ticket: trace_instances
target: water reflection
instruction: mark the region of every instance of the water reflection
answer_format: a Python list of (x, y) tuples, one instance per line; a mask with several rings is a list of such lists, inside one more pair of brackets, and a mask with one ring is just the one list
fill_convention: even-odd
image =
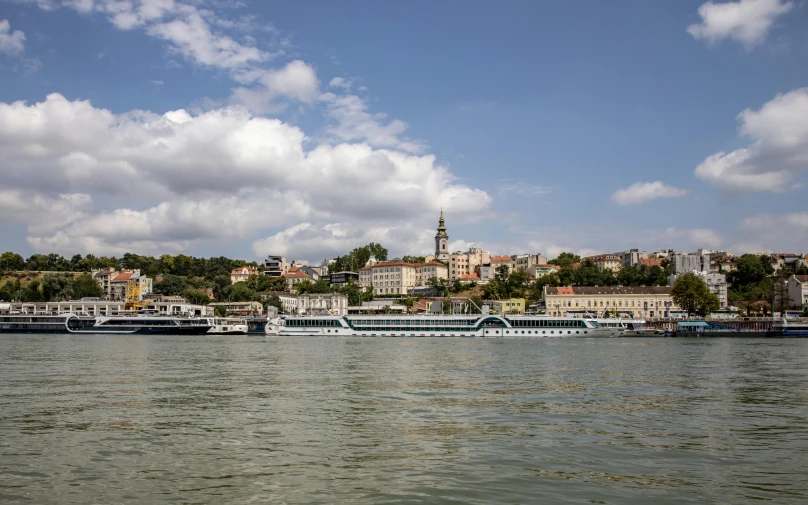
[(724, 339), (538, 340), (197, 337), (120, 337), (79, 335), (62, 337), (6, 336), (0, 341), (0, 501), (48, 503), (133, 502), (432, 503), (748, 503), (766, 500), (778, 503), (804, 503), (808, 495), (808, 438), (806, 388), (808, 369), (807, 340), (728, 340)]

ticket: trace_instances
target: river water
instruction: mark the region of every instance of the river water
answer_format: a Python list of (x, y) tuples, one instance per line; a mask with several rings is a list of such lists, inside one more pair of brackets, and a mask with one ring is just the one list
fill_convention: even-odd
[(349, 338), (179, 337), (1, 335), (0, 340), (0, 503), (58, 504), (167, 503), (387, 504), (596, 503), (604, 504), (761, 503), (808, 503), (808, 339), (539, 339), (533, 340)]

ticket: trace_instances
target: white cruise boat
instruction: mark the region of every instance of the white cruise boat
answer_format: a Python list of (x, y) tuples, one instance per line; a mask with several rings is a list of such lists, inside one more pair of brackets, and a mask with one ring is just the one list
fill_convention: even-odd
[(651, 336), (664, 334), (664, 331), (646, 327), (646, 321), (641, 319), (628, 319), (606, 318), (597, 318), (589, 320), (596, 321), (601, 327), (613, 330), (615, 334), (612, 336)]
[(396, 337), (610, 337), (615, 335), (614, 330), (602, 328), (596, 321), (577, 318), (534, 316), (462, 315), (450, 316), (368, 315), (350, 315), (346, 316), (281, 316), (270, 319), (266, 325), (266, 336), (343, 336)]
[(215, 317), (217, 318), (208, 318), (207, 321), (211, 326), (207, 333), (210, 334), (224, 335), (247, 334), (248, 332), (248, 325), (246, 321), (241, 319), (225, 318)]

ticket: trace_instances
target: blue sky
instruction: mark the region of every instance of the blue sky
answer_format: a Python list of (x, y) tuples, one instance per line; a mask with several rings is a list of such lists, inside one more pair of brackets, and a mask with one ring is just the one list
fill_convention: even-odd
[(255, 259), (272, 252), (316, 261), (376, 240), (398, 255), (430, 252), (438, 210), (444, 208), (454, 250), (476, 241), (496, 254), (618, 251), (627, 248), (692, 250), (700, 246), (742, 252), (767, 250), (808, 252), (808, 210), (805, 203), (808, 129), (808, 3), (781, 0), (618, 2), (250, 2), (190, 0), (36, 0), (0, 2), (0, 205), (1, 247), (27, 255), (33, 252), (227, 255)]

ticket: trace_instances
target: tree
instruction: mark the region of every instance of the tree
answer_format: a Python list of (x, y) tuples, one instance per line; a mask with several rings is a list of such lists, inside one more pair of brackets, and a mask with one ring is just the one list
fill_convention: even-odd
[(351, 306), (359, 306), (361, 303), (361, 293), (359, 288), (354, 282), (350, 282), (340, 288), (339, 287), (339, 292), (346, 295), (348, 298), (348, 304)]
[(581, 286), (592, 286), (602, 284), (601, 278), (601, 274), (595, 262), (590, 259), (584, 259), (580, 264), (577, 270), (574, 270), (574, 283)]
[(298, 294), (307, 294), (312, 292), (314, 285), (310, 280), (306, 279), (294, 285), (295, 292)]
[(461, 292), (467, 289), (467, 285), (463, 283), (461, 279), (460, 280), (459, 278), (454, 280), (452, 284), (452, 290), (456, 292)]
[(15, 253), (8, 251), (10, 252), (4, 252), (0, 257), (0, 271), (12, 271), (23, 270), (25, 266), (25, 261), (21, 255)]
[(521, 298), (525, 297), (525, 293), (529, 282), (529, 275), (523, 270), (518, 269), (509, 274), (506, 284), (506, 296), (510, 298), (515, 297)]
[(40, 290), (45, 301), (69, 300), (73, 298), (73, 294), (70, 280), (63, 275), (54, 275), (50, 274), (45, 276), (41, 279)]
[(214, 315), (217, 317), (225, 317), (227, 314), (227, 310), (225, 306), (224, 306), (219, 305), (214, 307)]
[(103, 294), (102, 289), (89, 273), (85, 273), (74, 278), (71, 285), (73, 295), (77, 300), (85, 297), (91, 297), (100, 298)]
[(16, 300), (20, 297), (21, 286), (19, 280), (7, 280), (0, 289), (0, 300), (5, 301), (11, 301)]
[(425, 261), (425, 257), (423, 256), (415, 256), (405, 255), (402, 259), (402, 261), (410, 263), (424, 263)]
[(504, 284), (495, 278), (490, 280), (482, 289), (483, 291), (483, 295), (486, 300), (497, 300), (502, 299), (506, 297), (506, 288)]
[(277, 309), (277, 313), (280, 314), (283, 308), (282, 303), (278, 295), (273, 293), (267, 297), (264, 303), (264, 308), (271, 306), (275, 307)]
[(648, 268), (646, 272), (645, 284), (649, 286), (663, 286), (667, 285), (667, 278), (665, 275), (665, 271), (660, 267), (655, 265)]
[(716, 295), (710, 292), (705, 282), (695, 274), (691, 272), (679, 277), (674, 284), (671, 291), (671, 296), (673, 300), (681, 309), (686, 311), (689, 316), (694, 313), (703, 317), (720, 308), (720, 303)]
[(551, 264), (561, 266), (562, 268), (567, 267), (571, 267), (575, 263), (580, 263), (581, 261), (580, 256), (567, 252), (561, 252), (557, 258), (548, 261), (548, 264)]
[(508, 278), (510, 274), (510, 268), (506, 265), (501, 265), (496, 268), (495, 279), (503, 285), (507, 283)]
[(45, 301), (44, 297), (41, 292), (40, 287), (40, 282), (37, 278), (27, 284), (22, 290), (22, 296), (21, 301), (26, 302), (41, 302)]
[(250, 275), (246, 281), (248, 287), (257, 292), (282, 291), (286, 289), (286, 281), (281, 277), (272, 277), (264, 275)]
[[(225, 288), (224, 293), (227, 301), (239, 302), (250, 301), (260, 301), (260, 296), (255, 291), (251, 289), (243, 282), (238, 282)], [(224, 297), (221, 301), (225, 301)]]
[(183, 291), (182, 296), (191, 303), (201, 305), (205, 305), (210, 303), (210, 299), (206, 292), (202, 292), (192, 288), (189, 288)]
[(643, 267), (642, 265), (640, 268), (630, 267), (623, 268), (617, 273), (616, 277), (616, 281), (618, 285), (625, 286), (635, 286), (639, 284), (639, 280), (641, 276), (640, 272)]
[(162, 280), (154, 284), (153, 288), (153, 292), (165, 295), (174, 296), (179, 295), (188, 288), (188, 283), (184, 277), (175, 275), (168, 274), (163, 276)]

